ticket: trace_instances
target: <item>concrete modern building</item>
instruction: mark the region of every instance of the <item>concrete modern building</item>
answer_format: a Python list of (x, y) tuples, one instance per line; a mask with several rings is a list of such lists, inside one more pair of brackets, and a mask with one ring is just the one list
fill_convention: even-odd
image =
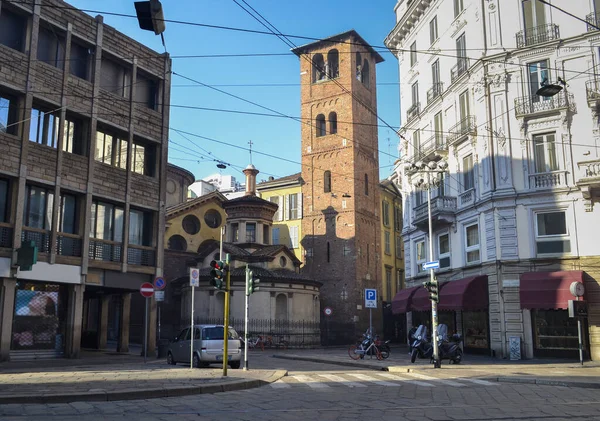
[[(355, 339), (357, 331), (364, 330), (369, 326), (369, 310), (364, 308), (364, 288), (376, 288), (381, 292), (380, 202), (378, 185), (379, 177), (378, 139), (377, 134), (376, 67), (383, 59), (359, 34), (352, 30), (292, 50), (299, 57), (301, 74), (301, 114), (303, 121), (313, 122), (302, 126), (301, 139), (302, 173), (302, 246), (305, 250), (305, 263), (303, 273), (324, 283), (322, 289), (322, 308), (330, 307), (333, 313), (328, 319), (332, 327), (330, 341), (346, 343)], [(381, 313), (374, 311), (374, 317)]]
[[(553, 7), (536, 0), (401, 0), (395, 5), (396, 24), (384, 42), (398, 56), (401, 82), (401, 153), (392, 179), (399, 185), (403, 195), (406, 277), (409, 288), (394, 299), (395, 312), (407, 314), (407, 324), (417, 324), (430, 319), (430, 306), (421, 283), (428, 276), (421, 266), (426, 261), (439, 260), (440, 321), (463, 333), (467, 350), (508, 358), (510, 352), (520, 351), (521, 357), (558, 356), (578, 358), (577, 323), (566, 311), (571, 282), (583, 282), (590, 317), (584, 321), (584, 349), (594, 359), (600, 358), (600, 250), (596, 240), (600, 234), (598, 196), (600, 159), (598, 113), (599, 98), (597, 81), (600, 39), (598, 28), (579, 21)], [(431, 188), (434, 254), (429, 256), (428, 219), (426, 191), (414, 186), (428, 177), (418, 168), (443, 159), (449, 164), (447, 173), (431, 178), (439, 183)], [(588, 0), (569, 1), (569, 13), (586, 18), (597, 27), (600, 2)], [(535, 94), (542, 84), (556, 84), (566, 81), (559, 93), (549, 99)]]
[[(141, 324), (131, 322), (132, 292), (136, 294), (141, 284), (163, 274), (163, 240), (167, 138), (171, 62), (168, 55), (157, 53), (104, 24), (102, 16), (91, 17), (59, 0), (45, 0), (41, 2), (0, 2), (0, 203), (0, 359), (65, 357), (78, 357), (81, 346), (105, 349), (111, 340), (117, 350), (128, 351), (130, 336), (137, 341), (142, 337)], [(21, 271), (16, 265), (16, 250), (25, 242), (33, 242), (38, 249), (38, 260), (31, 271)], [(154, 351), (156, 305), (151, 302), (149, 351)]]

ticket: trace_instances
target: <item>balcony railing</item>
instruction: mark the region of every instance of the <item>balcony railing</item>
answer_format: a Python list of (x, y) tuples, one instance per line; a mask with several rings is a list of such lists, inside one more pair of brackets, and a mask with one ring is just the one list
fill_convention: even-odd
[(82, 255), (82, 241), (80, 236), (66, 233), (58, 233), (56, 238), (57, 248), (57, 254), (62, 256), (81, 257)]
[(600, 80), (590, 80), (586, 82), (586, 97), (589, 105), (594, 106), (600, 99)]
[(582, 181), (595, 180), (600, 180), (600, 160), (593, 160), (591, 161), (586, 161), (578, 162), (578, 168), (584, 170), (584, 176), (580, 180)]
[(12, 239), (13, 233), (13, 227), (8, 224), (4, 223), (0, 223), (0, 248), (12, 248), (13, 238)]
[(475, 190), (472, 188), (464, 192), (459, 195), (460, 206), (462, 207), (470, 205), (474, 203), (475, 199)]
[(128, 264), (144, 266), (155, 266), (156, 260), (156, 249), (152, 247), (141, 246), (129, 244), (127, 252), (127, 262)]
[(420, 102), (418, 102), (414, 104), (407, 110), (407, 121), (409, 121), (418, 116), (420, 112)]
[(476, 136), (477, 132), (477, 128), (476, 121), (476, 117), (471, 115), (464, 118), (450, 129), (447, 138), (447, 144), (451, 145), (459, 141), (468, 135)]
[[(456, 212), (457, 208), (457, 198), (448, 196), (439, 196), (431, 199), (431, 211), (432, 217), (439, 215), (441, 213), (452, 213)], [(425, 204), (420, 205), (414, 209), (414, 223), (424, 222), (428, 220), (428, 207), (427, 203), (423, 203)]]
[(587, 26), (587, 31), (597, 31), (600, 26), (600, 14), (598, 14), (594, 12), (595, 13), (591, 13), (586, 16)]
[(517, 98), (515, 100), (515, 115), (518, 116), (547, 112), (569, 107), (573, 108), (574, 102), (573, 94), (562, 91), (555, 96), (547, 98), (536, 95)]
[(33, 241), (38, 250), (39, 253), (50, 253), (50, 231), (40, 229), (32, 228), (23, 228), (21, 235), (21, 241), (24, 243)]
[(451, 83), (453, 83), (464, 74), (466, 73), (469, 67), (469, 59), (464, 57), (459, 57), (457, 61), (457, 63), (451, 70)]
[(560, 37), (558, 24), (546, 24), (527, 29), (517, 32), (516, 36), (517, 48), (520, 48), (559, 39)]
[(96, 239), (90, 239), (89, 248), (89, 258), (95, 260), (105, 261), (110, 262), (122, 262), (122, 243), (112, 241)]
[(428, 105), (434, 101), (434, 100), (442, 95), (443, 91), (443, 82), (436, 82), (438, 83), (434, 83), (432, 87), (427, 91), (427, 103)]
[(448, 147), (447, 146), (446, 140), (442, 134), (443, 133), (437, 133), (432, 136), (425, 142), (417, 146), (419, 147), (415, 151), (414, 161), (430, 158), (441, 157), (441, 153), (447, 152)]
[(567, 171), (563, 170), (549, 172), (530, 174), (529, 178), (530, 184), (530, 189), (549, 189), (561, 187), (566, 187), (566, 172)]

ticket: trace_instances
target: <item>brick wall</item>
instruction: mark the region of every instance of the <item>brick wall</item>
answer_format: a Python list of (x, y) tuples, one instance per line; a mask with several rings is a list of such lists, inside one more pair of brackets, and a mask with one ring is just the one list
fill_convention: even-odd
[(158, 208), (158, 200), (159, 183), (157, 178), (142, 175), (135, 173), (131, 173), (131, 202), (133, 203), (142, 205), (147, 207)]
[(0, 74), (3, 80), (5, 80), (10, 84), (17, 86), (24, 86), (26, 82), (28, 60), (26, 55), (3, 45), (0, 45), (0, 57), (3, 57), (0, 61)]
[(66, 93), (68, 101), (68, 108), (83, 114), (91, 114), (91, 99), (93, 96), (93, 88), (91, 83), (72, 75), (68, 75), (68, 83), (66, 89)]
[(62, 187), (83, 191), (86, 191), (88, 166), (88, 157), (78, 155), (69, 153), (63, 153), (62, 170)]
[(136, 134), (139, 134), (146, 137), (157, 140), (161, 139), (161, 113), (146, 107), (144, 104), (134, 103), (135, 113), (134, 121)]
[(59, 104), (61, 100), (62, 82), (63, 72), (57, 68), (40, 61), (36, 63), (36, 69), (33, 88), (36, 97), (42, 97)]
[(98, 99), (98, 117), (104, 120), (108, 121), (121, 127), (126, 128), (129, 126), (129, 119), (130, 107), (129, 100), (123, 97), (101, 89), (101, 93)]

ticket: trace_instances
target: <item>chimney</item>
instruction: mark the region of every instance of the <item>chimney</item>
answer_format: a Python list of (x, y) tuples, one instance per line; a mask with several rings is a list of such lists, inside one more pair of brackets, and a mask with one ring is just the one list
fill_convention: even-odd
[(246, 177), (246, 187), (245, 196), (256, 196), (256, 175), (260, 172), (250, 163), (243, 171)]

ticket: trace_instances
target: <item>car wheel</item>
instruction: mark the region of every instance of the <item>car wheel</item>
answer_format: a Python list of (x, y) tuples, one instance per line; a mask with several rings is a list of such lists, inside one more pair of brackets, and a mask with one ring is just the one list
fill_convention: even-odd
[(167, 364), (172, 365), (176, 365), (176, 362), (173, 357), (171, 352), (168, 352), (167, 359)]
[(201, 364), (199, 356), (196, 354), (194, 354), (193, 357), (193, 364), (192, 364), (194, 368), (200, 368), (201, 366)]
[(241, 365), (241, 361), (233, 361), (230, 363), (230, 367), (233, 369), (239, 369)]

